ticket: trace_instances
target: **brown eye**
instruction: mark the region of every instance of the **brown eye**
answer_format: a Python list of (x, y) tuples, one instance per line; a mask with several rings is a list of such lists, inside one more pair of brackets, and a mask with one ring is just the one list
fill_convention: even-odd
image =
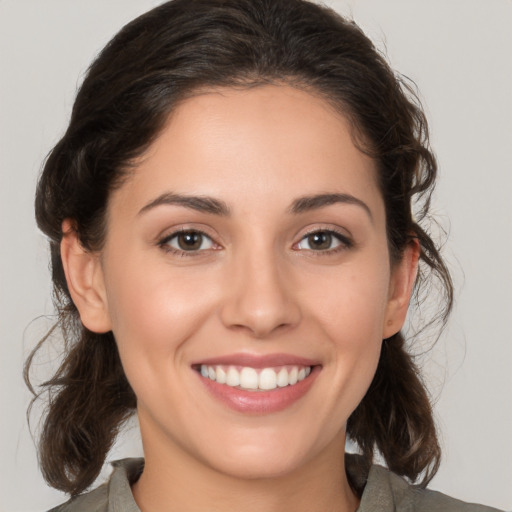
[(166, 240), (165, 244), (178, 251), (184, 251), (188, 252), (205, 250), (213, 248), (213, 242), (210, 237), (198, 231), (181, 231), (173, 235)]
[(197, 250), (201, 247), (202, 243), (202, 238), (203, 238), (201, 234), (196, 232), (189, 232), (187, 233), (183, 233), (177, 236), (177, 242), (180, 249), (185, 250)]
[(313, 232), (307, 235), (297, 244), (297, 248), (302, 250), (319, 251), (331, 251), (341, 246), (350, 247), (351, 245), (350, 241), (338, 233), (326, 230), (322, 230)]
[(331, 234), (327, 232), (318, 232), (308, 235), (307, 239), (310, 248), (314, 250), (327, 250), (331, 248), (333, 238)]

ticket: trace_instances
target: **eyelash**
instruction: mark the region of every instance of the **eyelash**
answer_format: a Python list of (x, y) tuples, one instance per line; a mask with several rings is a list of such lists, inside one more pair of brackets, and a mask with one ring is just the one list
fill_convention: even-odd
[(199, 256), (206, 249), (200, 250), (182, 250), (175, 248), (170, 245), (170, 242), (181, 235), (199, 235), (203, 237), (202, 244), (205, 238), (210, 241), (213, 246), (218, 245), (213, 241), (212, 237), (205, 233), (205, 232), (198, 229), (181, 229), (166, 236), (158, 241), (158, 246), (162, 248), (166, 252), (171, 253), (178, 256), (187, 257)]
[[(157, 245), (166, 252), (183, 257), (191, 257), (198, 256), (206, 250), (218, 250), (213, 248), (198, 250), (181, 250), (171, 246), (170, 242), (181, 235), (199, 235), (203, 237), (202, 244), (205, 238), (213, 245), (217, 245), (209, 235), (198, 229), (181, 229), (170, 234), (159, 240)], [(304, 249), (315, 256), (333, 255), (345, 250), (352, 248), (354, 244), (347, 236), (333, 229), (314, 229), (304, 235), (293, 247), (298, 247), (298, 245), (313, 235), (320, 234), (325, 234), (331, 236), (340, 243), (336, 248), (322, 250)], [(298, 248), (294, 250), (302, 250)]]
[(297, 245), (306, 240), (313, 235), (318, 234), (325, 234), (330, 236), (339, 242), (338, 246), (331, 249), (319, 250), (309, 249), (308, 251), (310, 255), (317, 256), (329, 256), (338, 254), (338, 253), (348, 249), (351, 249), (354, 245), (353, 241), (346, 235), (339, 232), (333, 229), (322, 228), (318, 229), (319, 228), (311, 230), (303, 235), (298, 243), (294, 244), (294, 247), (299, 246)]

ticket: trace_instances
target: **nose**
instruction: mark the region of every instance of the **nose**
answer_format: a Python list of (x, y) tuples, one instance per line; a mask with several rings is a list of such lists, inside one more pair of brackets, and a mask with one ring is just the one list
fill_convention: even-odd
[(294, 327), (301, 321), (301, 311), (296, 297), (294, 281), (286, 267), (286, 263), (279, 264), (278, 260), (272, 251), (258, 251), (254, 251), (250, 254), (244, 254), (238, 261), (234, 262), (229, 271), (229, 278), (226, 283), (225, 298), (221, 308), (221, 319), (226, 328), (247, 331), (253, 338), (263, 339), (271, 336), (278, 331), (283, 331)]

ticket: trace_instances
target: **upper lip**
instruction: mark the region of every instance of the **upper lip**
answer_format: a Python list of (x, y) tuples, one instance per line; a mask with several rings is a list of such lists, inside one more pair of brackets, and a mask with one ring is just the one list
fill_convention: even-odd
[(243, 353), (235, 353), (206, 359), (195, 362), (192, 366), (206, 365), (209, 366), (220, 365), (250, 367), (258, 369), (270, 367), (285, 366), (314, 366), (319, 365), (319, 361), (284, 353), (269, 354), (263, 355), (258, 355)]

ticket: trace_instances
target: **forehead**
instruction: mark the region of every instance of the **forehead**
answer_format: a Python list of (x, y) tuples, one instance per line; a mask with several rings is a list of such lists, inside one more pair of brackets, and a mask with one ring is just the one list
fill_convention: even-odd
[(164, 192), (214, 196), (236, 204), (250, 205), (258, 198), (265, 198), (269, 202), (277, 197), (284, 201), (294, 197), (319, 193), (349, 193), (374, 202), (380, 199), (376, 184), (375, 167), (373, 160), (361, 152), (353, 142), (350, 123), (327, 102), (307, 92), (287, 86), (261, 86), (247, 89), (218, 89), (196, 95), (185, 100), (174, 109), (160, 135), (136, 164), (133, 174), (115, 195), (119, 192), (143, 208), (144, 202)]

